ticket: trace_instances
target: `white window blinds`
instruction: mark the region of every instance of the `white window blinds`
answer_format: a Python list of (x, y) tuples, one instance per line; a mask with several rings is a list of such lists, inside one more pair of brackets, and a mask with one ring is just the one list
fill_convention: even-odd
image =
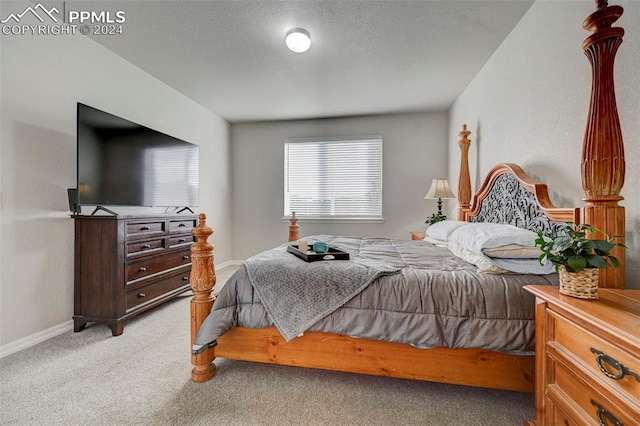
[(288, 216), (294, 211), (299, 218), (340, 219), (382, 219), (382, 139), (379, 135), (354, 138), (310, 139), (286, 139), (284, 146), (284, 173), (285, 177), (284, 188), (284, 215)]

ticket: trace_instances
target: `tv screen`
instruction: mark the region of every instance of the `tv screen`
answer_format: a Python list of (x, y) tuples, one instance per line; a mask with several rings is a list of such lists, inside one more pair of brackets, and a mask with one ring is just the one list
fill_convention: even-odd
[(77, 107), (77, 186), (78, 205), (108, 205), (165, 207), (198, 206), (199, 171), (199, 146), (176, 138), (78, 102)]

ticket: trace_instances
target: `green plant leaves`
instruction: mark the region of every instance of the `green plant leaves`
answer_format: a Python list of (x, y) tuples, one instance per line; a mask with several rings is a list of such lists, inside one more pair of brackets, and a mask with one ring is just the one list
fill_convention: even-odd
[(425, 222), (426, 223), (430, 225), (431, 225), (438, 222), (443, 221), (447, 219), (447, 216), (443, 214), (435, 213), (433, 213), (430, 217), (429, 216)]
[(595, 268), (604, 268), (608, 266), (609, 265), (607, 261), (602, 257), (599, 255), (590, 255), (585, 257), (586, 261), (587, 264)]
[(545, 237), (542, 232), (538, 232), (538, 237), (535, 241), (535, 245), (540, 247), (542, 253), (539, 258), (541, 265), (547, 260), (553, 263), (557, 269), (559, 265), (563, 265), (571, 272), (579, 272), (586, 268), (604, 268), (611, 265), (617, 268), (620, 264), (617, 258), (608, 253), (616, 247), (627, 248), (623, 243), (613, 243), (614, 239), (620, 237), (610, 237), (605, 234), (605, 239), (589, 239), (588, 236), (595, 235), (598, 231), (587, 224), (581, 224), (577, 226), (568, 223), (563, 233), (552, 238)]
[(588, 262), (587, 262), (586, 258), (579, 256), (569, 256), (566, 261), (566, 265), (567, 269), (571, 272), (578, 272), (586, 268)]

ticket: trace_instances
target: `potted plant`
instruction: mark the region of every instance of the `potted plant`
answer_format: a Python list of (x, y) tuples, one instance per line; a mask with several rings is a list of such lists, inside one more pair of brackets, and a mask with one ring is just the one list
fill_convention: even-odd
[(425, 223), (429, 225), (433, 225), (435, 223), (446, 220), (447, 216), (441, 213), (433, 213), (430, 217), (429, 216), (425, 222)]
[(586, 299), (597, 299), (598, 280), (599, 276), (598, 269), (610, 266), (619, 267), (619, 260), (609, 252), (616, 247), (627, 248), (624, 244), (614, 242), (617, 236), (611, 237), (605, 234), (603, 239), (588, 239), (587, 235), (594, 235), (599, 231), (587, 224), (576, 225), (568, 224), (563, 232), (552, 238), (545, 237), (542, 232), (538, 232), (538, 237), (535, 241), (535, 245), (540, 247), (542, 254), (538, 257), (541, 264), (548, 260), (554, 264), (560, 279), (560, 293)]

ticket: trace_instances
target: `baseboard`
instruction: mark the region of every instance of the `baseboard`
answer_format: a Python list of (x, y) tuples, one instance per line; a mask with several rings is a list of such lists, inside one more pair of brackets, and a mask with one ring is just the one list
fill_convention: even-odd
[(0, 346), (0, 359), (22, 350), (36, 345), (73, 329), (73, 321), (70, 320), (66, 322), (42, 331), (18, 340), (2, 346)]
[[(65, 332), (73, 330), (73, 321), (71, 320), (66, 322), (26, 337), (2, 346), (0, 346), (0, 359), (22, 350), (36, 345)], [(230, 260), (214, 266), (216, 270), (220, 271), (225, 268), (232, 267), (237, 267), (243, 264), (243, 260)]]
[(245, 262), (242, 260), (229, 260), (231, 261), (222, 262), (224, 263), (214, 265), (216, 270), (218, 271), (228, 267), (237, 267), (243, 264)]

